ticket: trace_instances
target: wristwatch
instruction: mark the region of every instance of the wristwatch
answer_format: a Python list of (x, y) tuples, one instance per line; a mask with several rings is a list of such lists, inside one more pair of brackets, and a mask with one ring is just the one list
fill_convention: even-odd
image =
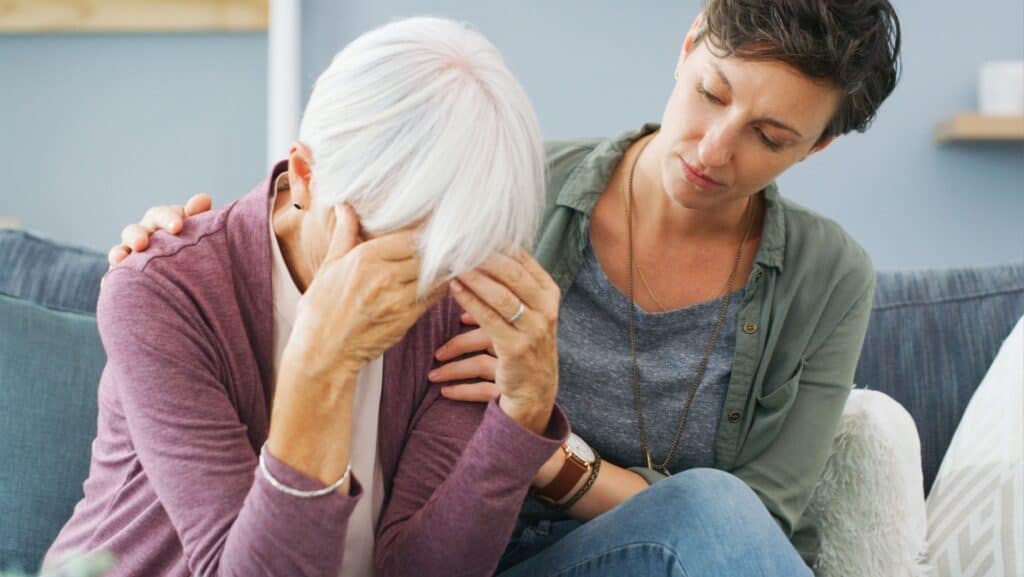
[(569, 495), (583, 477), (589, 474), (598, 457), (591, 447), (576, 434), (571, 433), (561, 448), (565, 453), (566, 459), (561, 469), (550, 483), (534, 491), (534, 495), (542, 500), (551, 504), (556, 504)]

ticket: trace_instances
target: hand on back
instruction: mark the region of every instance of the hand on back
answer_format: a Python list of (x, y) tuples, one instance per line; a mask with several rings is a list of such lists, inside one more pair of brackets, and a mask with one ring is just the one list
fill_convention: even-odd
[(108, 253), (108, 262), (111, 268), (117, 265), (133, 252), (143, 252), (149, 247), (149, 237), (158, 230), (164, 230), (174, 235), (181, 232), (185, 218), (209, 211), (212, 207), (212, 200), (210, 196), (204, 193), (193, 195), (184, 205), (166, 205), (153, 207), (147, 210), (140, 223), (126, 225), (121, 234), (121, 243), (112, 247)]

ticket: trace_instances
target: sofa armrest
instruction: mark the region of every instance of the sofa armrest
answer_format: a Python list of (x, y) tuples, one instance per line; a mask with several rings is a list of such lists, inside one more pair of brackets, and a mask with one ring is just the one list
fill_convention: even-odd
[(852, 391), (843, 413), (839, 432), (834, 442), (834, 451), (816, 488), (807, 514), (814, 518), (820, 531), (821, 549), (815, 572), (818, 577), (862, 577), (866, 575), (882, 577), (919, 577), (926, 573), (921, 561), (925, 550), (926, 524), (919, 437), (913, 419), (900, 404), (881, 392), (858, 389)]

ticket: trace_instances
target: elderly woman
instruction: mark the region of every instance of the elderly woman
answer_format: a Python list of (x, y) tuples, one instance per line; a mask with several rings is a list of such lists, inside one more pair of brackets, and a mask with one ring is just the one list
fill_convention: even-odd
[[(543, 199), (543, 154), (535, 116), (522, 89), (485, 38), (461, 25), (435, 18), (396, 22), (362, 36), (340, 52), (317, 82), (302, 121), (300, 140), (264, 182), (242, 199), (218, 211), (191, 220), (178, 237), (157, 236), (148, 250), (107, 274), (98, 307), (99, 328), (109, 359), (99, 389), (99, 423), (84, 498), (50, 550), (45, 564), (53, 568), (69, 552), (109, 551), (118, 559), (113, 576), (368, 576), (376, 566), (386, 575), (406, 575), (425, 567), (437, 575), (490, 573), (510, 536), (521, 501), (539, 469), (567, 435), (567, 420), (554, 406), (557, 384), (556, 322), (559, 293), (551, 278), (522, 250), (533, 238)], [(486, 327), (502, 365), (496, 376), (503, 397), (486, 408), (444, 400), (427, 380), (435, 349), (457, 333), (463, 307)]]

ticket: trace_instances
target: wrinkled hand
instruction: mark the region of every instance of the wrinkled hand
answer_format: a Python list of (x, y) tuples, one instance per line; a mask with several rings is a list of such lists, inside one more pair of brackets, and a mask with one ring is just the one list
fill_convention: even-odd
[(152, 207), (145, 214), (139, 223), (126, 226), (121, 233), (121, 244), (112, 247), (108, 253), (108, 263), (111, 268), (117, 265), (133, 252), (141, 252), (147, 250), (149, 243), (149, 237), (158, 230), (164, 230), (175, 236), (182, 230), (184, 219), (208, 211), (212, 208), (212, 200), (209, 195), (200, 193), (190, 198), (184, 206), (178, 205), (168, 205)]
[(308, 378), (333, 380), (339, 374), (352, 376), (400, 340), (419, 317), (446, 292), (441, 284), (426, 298), (417, 298), (420, 264), (415, 231), (405, 230), (360, 243), (358, 222), (351, 208), (342, 206), (335, 209), (337, 222), (326, 257), (299, 303), (295, 322), (282, 361)]
[[(496, 254), (480, 267), (453, 280), (450, 286), (454, 298), (479, 324), (483, 335), (489, 338), (497, 360), (494, 365), (494, 385), (500, 395), (499, 403), (506, 414), (537, 433), (546, 427), (557, 392), (558, 380), (557, 323), (560, 294), (557, 284), (529, 254), (521, 250), (513, 257)], [(485, 344), (479, 335), (463, 340), (480, 345)], [(522, 315), (514, 322), (509, 322), (519, 309), (521, 303), (525, 307)]]

